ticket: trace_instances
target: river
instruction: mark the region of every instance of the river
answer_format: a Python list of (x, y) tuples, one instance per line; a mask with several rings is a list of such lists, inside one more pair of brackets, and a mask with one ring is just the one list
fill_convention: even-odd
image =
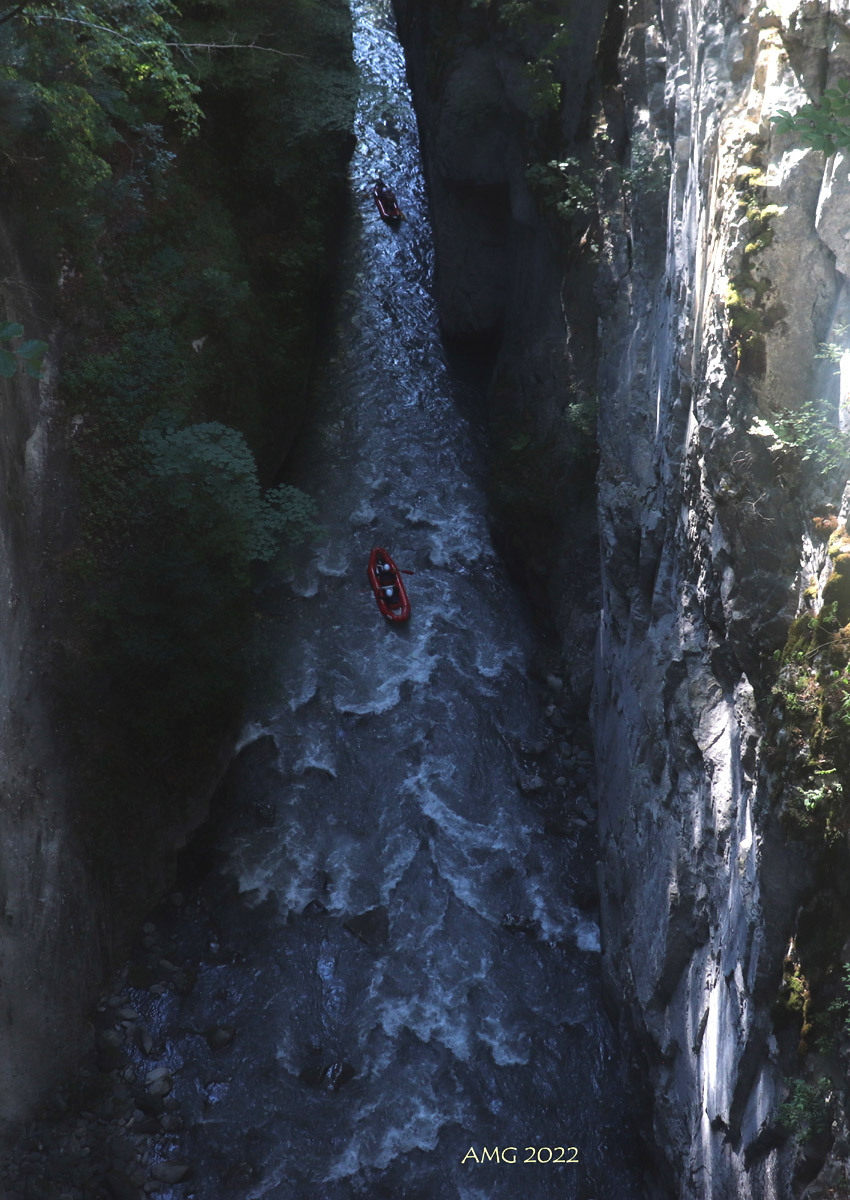
[[(534, 670), (538, 634), (489, 540), (481, 460), (462, 386), (447, 367), (430, 290), (433, 256), (416, 127), (388, 0), (354, 0), (356, 54), (363, 81), (351, 175), (352, 205), (330, 350), (316, 387), (314, 423), (299, 445), (293, 479), (318, 499), (327, 535), (263, 601), (269, 673), (226, 785), (206, 875), (147, 939), (181, 943), (183, 986), (157, 994), (131, 989), (132, 1000), (159, 1049), (145, 1064), (168, 1067), (187, 1130), (175, 1131), (168, 1154), (194, 1163), (193, 1181), (172, 1193), (204, 1200), (342, 1200), (350, 1198), (641, 1200), (640, 1140), (630, 1128), (622, 1063), (599, 997), (599, 934), (592, 912), (592, 835), (574, 802), (588, 787), (580, 734), (558, 717), (556, 679), (547, 685)], [(367, 585), (366, 562), (373, 545), (385, 546), (408, 575), (413, 617), (405, 627), (383, 621)], [(395, 185), (405, 218), (397, 230), (382, 222), (369, 192), (379, 173)], [(577, 752), (566, 778), (550, 763), (567, 738)]]

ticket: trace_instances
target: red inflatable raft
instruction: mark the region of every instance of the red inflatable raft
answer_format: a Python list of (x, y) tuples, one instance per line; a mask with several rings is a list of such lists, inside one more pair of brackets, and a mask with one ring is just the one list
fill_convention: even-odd
[(393, 192), (380, 178), (373, 191), (373, 195), (380, 213), (385, 220), (391, 223), (400, 222), (402, 214)]
[(370, 553), (368, 568), (368, 576), (380, 610), (384, 617), (393, 622), (404, 622), (410, 617), (410, 603), (401, 577), (401, 573), (385, 549), (376, 546)]

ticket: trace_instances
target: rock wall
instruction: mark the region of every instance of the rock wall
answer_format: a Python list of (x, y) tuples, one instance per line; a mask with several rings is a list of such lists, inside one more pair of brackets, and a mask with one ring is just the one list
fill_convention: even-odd
[[(133, 142), (131, 133), (114, 161), (113, 193), (98, 192), (108, 213), (86, 211), (96, 255), (79, 232), (54, 260), (63, 220), (11, 153), (4, 156), (4, 223), (0, 228), (0, 321), (20, 322), (26, 338), (49, 342), (42, 378), (0, 379), (0, 922), (0, 1150), (18, 1135), (21, 1124), (81, 1060), (94, 1036), (88, 1017), (96, 993), (132, 939), (146, 911), (173, 885), (177, 856), (208, 815), (210, 799), (228, 764), (242, 696), (229, 694), (229, 722), (188, 721), (174, 758), (141, 753), (131, 731), (128, 673), (104, 661), (94, 594), (92, 562), (113, 548), (139, 556), (139, 543), (103, 530), (137, 501), (140, 492), (99, 492), (97, 537), (80, 534), (92, 506), (92, 459), (81, 443), (97, 422), (93, 394), (106, 376), (114, 397), (161, 408), (163, 379), (186, 379), (186, 363), (168, 357), (149, 292), (139, 284), (137, 246), (123, 258), (115, 250), (138, 234), (148, 192), (139, 190), (132, 220), (125, 207)], [(277, 471), (308, 408), (308, 382), (345, 205), (356, 90), (349, 11), (343, 2), (310, 4), (291, 21), (291, 38), (314, 39), (309, 79), (263, 73), (259, 83), (225, 55), (220, 65), (228, 86), (203, 92), (206, 122), (199, 141), (162, 151), (172, 191), (168, 222), (151, 219), (147, 250), (161, 252), (170, 274), (162, 292), (180, 311), (167, 335), (186, 339), (184, 353), (200, 374), (206, 333), (190, 342), (187, 320), (208, 320), (218, 335), (216, 285), (253, 304), (245, 320), (253, 336), (263, 312), (291, 311), (291, 320), (274, 320), (275, 344), (254, 355), (238, 414), (255, 444), (265, 478)], [(204, 213), (202, 238), (221, 237), (245, 274), (230, 282), (219, 261), (197, 281), (215, 245), (189, 264), (166, 240), (173, 226), (178, 244), (188, 214)], [(170, 363), (158, 384), (144, 371), (108, 374), (122, 347), (109, 297), (119, 296), (156, 363)], [(302, 275), (260, 270), (303, 214), (319, 213), (296, 241)], [(206, 393), (191, 386), (192, 417), (221, 420), (215, 405), (231, 403), (223, 370)], [(152, 700), (168, 731), (180, 720), (160, 678)], [(209, 23), (226, 17), (201, 4), (192, 15), (206, 40), (215, 43)], [(102, 458), (110, 458), (119, 440), (140, 457), (133, 422), (126, 422)], [(79, 370), (86, 344), (95, 363), (74, 389), (69, 361)], [(245, 172), (233, 144), (255, 168), (250, 191), (243, 194)], [(240, 19), (264, 18), (263, 5), (240, 4)], [(240, 371), (245, 361), (244, 325), (236, 335)], [(162, 596), (166, 617), (175, 611), (174, 589)], [(280, 346), (297, 344), (282, 372)], [(148, 612), (148, 632), (155, 642), (162, 630)], [(253, 119), (252, 105), (266, 105), (266, 123)], [(230, 169), (225, 171), (204, 145), (205, 136)], [(280, 108), (291, 124), (283, 131), (274, 115)], [(216, 587), (223, 590), (223, 569), (217, 561)], [(173, 263), (183, 263), (178, 288)], [(316, 81), (327, 93), (315, 102)]]
[[(602, 580), (593, 705), (600, 807), (600, 884), (605, 972), (613, 1007), (637, 1035), (655, 1098), (654, 1126), (682, 1197), (786, 1197), (799, 1191), (794, 1151), (775, 1116), (794, 1062), (773, 1031), (770, 1013), (797, 907), (813, 881), (806, 853), (780, 830), (763, 753), (773, 654), (782, 644), (816, 562), (808, 533), (815, 504), (841, 499), (803, 477), (800, 455), (773, 430), (780, 414), (822, 394), (837, 402), (836, 383), (815, 354), (846, 320), (848, 163), (803, 148), (793, 134), (777, 134), (771, 114), (795, 108), (844, 73), (849, 44), (846, 7), (821, 3), (763, 5), (740, 0), (638, 0), (604, 14), (590, 6), (581, 19), (564, 97), (564, 147), (595, 143), (600, 216), (597, 272), (552, 253), (551, 232), (518, 180), (526, 156), (504, 48), (454, 41), (438, 72), (425, 69), (439, 47), (422, 5), (400, 0), (398, 7), (419, 101), (437, 234), (441, 310), (449, 332), (499, 326), (502, 334), (490, 404), (537, 412), (538, 428), (559, 440), (553, 415), (593, 360), (599, 399), (598, 503)], [(568, 657), (578, 643), (572, 599), (588, 528), (573, 542), (576, 514), (565, 512), (553, 565), (553, 605)], [(499, 199), (473, 234), (468, 227), (476, 190)]]
[[(49, 713), (49, 658), (44, 630), (47, 607), (42, 583), (57, 543), (44, 535), (48, 524), (55, 531), (68, 481), (62, 481), (54, 455), (55, 368), (49, 357), (41, 382), (20, 376), (3, 382), (0, 394), (4, 415), (0, 446), (3, 503), (0, 512), (0, 862), (0, 1124), (24, 1115), (35, 1096), (74, 1058), (76, 1034), (101, 965), (98, 922), (92, 919), (94, 888), (77, 846), (69, 813), (68, 776)], [(3, 320), (19, 320), (31, 337), (46, 329), (9, 238), (1, 237)]]
[[(562, 628), (568, 671), (568, 703), (585, 709), (591, 685), (590, 658), (599, 606), (593, 478), (593, 446), (570, 423), (570, 407), (578, 402), (594, 406), (597, 311), (592, 296), (594, 269), (582, 254), (564, 254), (557, 241), (558, 217), (540, 207), (529, 184), (528, 167), (537, 160), (587, 151), (597, 49), (606, 19), (606, 0), (593, 0), (560, 13), (571, 35), (555, 57), (554, 70), (563, 94), (558, 115), (538, 118), (529, 86), (528, 64), (534, 61), (536, 30), (525, 21), (515, 29), (499, 20), (498, 9), (451, 2), (434, 6), (422, 0), (395, 0), (400, 35), (405, 48), (419, 121), (436, 245), (435, 297), (448, 343), (495, 356), (487, 410), (494, 463), (493, 525), (505, 551), (535, 583), (532, 594), (543, 597)], [(536, 38), (544, 50), (552, 22)]]
[(656, 1099), (656, 1128), (675, 1166), (681, 1196), (790, 1196), (794, 1153), (778, 1132), (775, 1113), (794, 1060), (783, 1059), (769, 1020), (796, 907), (811, 882), (803, 850), (782, 836), (762, 755), (771, 654), (780, 647), (801, 600), (809, 521), (817, 497), (804, 482), (798, 456), (774, 434), (770, 423), (817, 394), (817, 345), (828, 338), (843, 286), (832, 249), (817, 229), (824, 156), (800, 148), (793, 135), (778, 136), (769, 118), (779, 108), (795, 109), (822, 80), (827, 24), (816, 5), (782, 15), (747, 3), (631, 5), (620, 63), (630, 128), (665, 138), (670, 164), (666, 234), (655, 238), (639, 190), (625, 206), (609, 208), (600, 290), (601, 465), (599, 487), (604, 590), (594, 706), (600, 793), (605, 959), (612, 989), (623, 996), (645, 1043)]

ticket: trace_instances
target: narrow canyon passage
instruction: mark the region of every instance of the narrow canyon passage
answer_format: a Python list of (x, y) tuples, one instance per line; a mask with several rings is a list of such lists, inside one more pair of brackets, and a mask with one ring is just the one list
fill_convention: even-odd
[[(388, 0), (354, 0), (356, 52), (363, 80), (352, 173), (353, 214), (342, 268), (335, 333), (316, 396), (317, 420), (301, 446), (293, 480), (317, 498), (328, 536), (266, 601), (271, 680), (252, 715), (226, 787), (229, 796), (212, 873), (158, 931), (191, 965), (192, 986), (157, 993), (131, 986), (128, 993), (156, 1047), (138, 1066), (168, 1068), (187, 1128), (174, 1134), (171, 1155), (193, 1163), (193, 1181), (163, 1194), (210, 1200), (230, 1195), (281, 1200), (352, 1197), (637, 1199), (644, 1195), (638, 1138), (631, 1130), (623, 1066), (598, 994), (599, 934), (593, 911), (588, 759), (577, 731), (557, 711), (557, 681), (534, 681), (535, 632), (489, 541), (481, 464), (442, 350), (429, 288), (432, 253), (415, 126)], [(379, 615), (365, 577), (369, 549), (377, 543), (415, 573), (408, 581), (414, 614), (408, 626), (391, 627)], [(382, 222), (369, 193), (379, 173), (396, 187), (406, 218), (397, 231)], [(517, 1147), (516, 1161), (476, 1163), (486, 1149)]]

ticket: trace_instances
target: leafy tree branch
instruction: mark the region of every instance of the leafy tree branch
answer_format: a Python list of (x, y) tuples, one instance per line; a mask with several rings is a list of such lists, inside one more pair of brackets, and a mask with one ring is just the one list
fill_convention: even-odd
[(825, 91), (819, 104), (807, 103), (792, 113), (787, 110), (780, 110), (771, 118), (779, 133), (793, 132), (798, 135), (802, 143), (831, 156), (839, 150), (850, 146), (850, 79), (839, 79), (836, 86)]

